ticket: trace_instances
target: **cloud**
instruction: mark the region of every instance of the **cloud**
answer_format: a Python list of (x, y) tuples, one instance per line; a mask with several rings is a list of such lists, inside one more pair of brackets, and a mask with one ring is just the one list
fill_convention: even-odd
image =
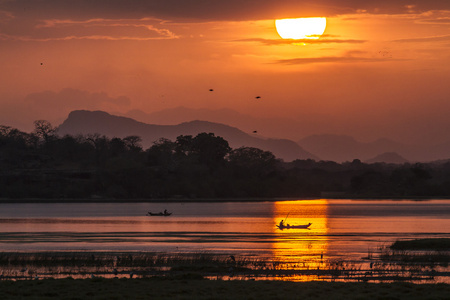
[(297, 44), (318, 44), (339, 43), (363, 43), (367, 42), (363, 40), (335, 39), (326, 39), (328, 38), (322, 39), (270, 39), (256, 38), (252, 38), (250, 39), (246, 39), (236, 40), (239, 42), (258, 42), (262, 43), (266, 45), (274, 45)]
[(76, 89), (66, 88), (58, 92), (52, 91), (46, 91), (30, 94), (25, 97), (21, 105), (22, 105), (24, 110), (33, 112), (33, 119), (44, 119), (54, 121), (66, 116), (70, 112), (77, 109), (100, 110), (104, 110), (108, 111), (129, 108), (131, 102), (129, 98), (124, 96), (112, 97), (103, 92), (89, 92)]
[[(413, 1), (415, 5), (411, 5), (411, 0), (380, 0), (376, 1), (344, 0), (231, 0), (226, 1), (218, 0), (205, 1), (201, 0), (50, 0), (9, 0), (0, 2), (0, 40), (21, 41), (35, 41), (39, 42), (73, 40), (127, 40), (142, 41), (158, 39), (171, 39), (178, 38), (177, 34), (170, 29), (178, 24), (191, 22), (200, 23), (214, 21), (224, 21), (263, 20), (298, 17), (349, 15), (361, 13), (388, 14), (406, 14), (411, 13), (418, 14), (427, 12), (450, 11), (450, 1), (444, 0)], [(345, 43), (354, 43), (348, 39)], [(330, 42), (339, 43), (338, 39)]]
[(4, 23), (11, 20), (14, 17), (12, 13), (7, 11), (4, 11), (0, 10), (0, 23)]
[(77, 20), (67, 19), (50, 19), (39, 21), (35, 24), (28, 24), (28, 26), (19, 25), (16, 20), (12, 20), (12, 25), (16, 25), (3, 30), (6, 33), (0, 33), (0, 40), (7, 40), (28, 41), (75, 40), (138, 40), (173, 39), (179, 37), (174, 33), (161, 25), (162, 20), (149, 18), (137, 19), (98, 19)]
[(14, 15), (24, 14), (39, 19), (47, 19), (60, 18), (64, 19), (123, 18), (142, 18), (149, 17), (172, 20), (196, 21), (201, 20), (256, 20), (295, 17), (318, 16), (328, 16), (361, 12), (390, 14), (405, 13), (415, 13), (433, 10), (450, 10), (450, 2), (446, 0), (382, 0), (372, 1), (350, 0), (305, 0), (301, 1), (295, 0), (230, 0), (226, 1), (218, 0), (205, 1), (201, 0), (79, 0), (15, 0), (0, 2), (0, 10), (11, 11)]
[(434, 42), (446, 42), (450, 41), (450, 35), (445, 35), (441, 36), (437, 36), (425, 37), (417, 38), (403, 39), (399, 39), (393, 41), (395, 42), (427, 42), (425, 43)]
[(129, 109), (131, 104), (129, 98), (124, 96), (112, 97), (103, 92), (89, 92), (76, 89), (67, 88), (57, 92), (53, 91), (46, 91), (30, 94), (23, 98), (11, 99), (0, 102), (0, 119), (3, 125), (7, 125), (27, 131), (31, 131), (33, 127), (32, 121), (42, 119), (47, 120), (56, 125), (61, 123), (71, 111), (80, 109), (112, 111)]
[(135, 35), (130, 38), (150, 38), (148, 39), (157, 38), (176, 38), (176, 34), (165, 28), (157, 28), (163, 21), (158, 19), (144, 18), (135, 20), (129, 19), (91, 19), (79, 21), (77, 20), (61, 20), (59, 19), (45, 20), (43, 24), (36, 26), (36, 28), (62, 28), (66, 31), (71, 30), (75, 30), (82, 27), (84, 31), (88, 31), (99, 32), (104, 31), (109, 34), (114, 33), (124, 34), (124, 36)]
[(115, 98), (108, 96), (105, 92), (93, 93), (69, 88), (65, 88), (58, 92), (50, 91), (46, 91), (27, 95), (24, 100), (24, 102), (34, 107), (38, 107), (45, 110), (49, 109), (62, 108), (70, 110), (83, 108), (88, 109), (97, 109), (105, 105), (123, 107), (130, 106), (130, 101), (128, 97), (120, 96)]
[(358, 57), (346, 56), (340, 57), (320, 57), (302, 58), (284, 59), (274, 62), (278, 64), (291, 65), (299, 65), (319, 63), (362, 63), (383, 62), (387, 60), (380, 58)]
[(448, 17), (442, 17), (444, 18), (427, 19), (420, 20), (419, 22), (425, 24), (440, 24), (444, 25), (446, 24), (450, 24), (450, 18)]

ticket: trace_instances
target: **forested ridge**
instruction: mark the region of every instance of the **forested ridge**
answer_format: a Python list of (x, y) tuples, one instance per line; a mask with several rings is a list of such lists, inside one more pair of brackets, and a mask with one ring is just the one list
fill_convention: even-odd
[(330, 161), (296, 160), (288, 163), (278, 159), (270, 152), (250, 147), (231, 149), (227, 141), (211, 133), (201, 133), (195, 136), (187, 135), (178, 136), (175, 141), (164, 139), (158, 140), (148, 149), (142, 149), (140, 137), (110, 138), (100, 135), (58, 136), (54, 127), (50, 123), (41, 120), (35, 122), (35, 129), (31, 134), (6, 126), (0, 126), (0, 198), (87, 199), (95, 198), (120, 199), (211, 198), (260, 198), (344, 197), (376, 198), (445, 197), (450, 197), (450, 162), (390, 164), (380, 163), (366, 164), (356, 159), (350, 162), (338, 163)]

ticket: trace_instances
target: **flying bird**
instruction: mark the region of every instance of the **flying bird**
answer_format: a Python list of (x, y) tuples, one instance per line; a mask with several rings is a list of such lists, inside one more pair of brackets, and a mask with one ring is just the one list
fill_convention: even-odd
[(256, 129), (255, 131), (254, 129), (253, 133), (257, 133)]
[(254, 97), (257, 99), (258, 99), (262, 98), (259, 96)]
[(213, 89), (209, 89), (210, 92), (215, 91)]

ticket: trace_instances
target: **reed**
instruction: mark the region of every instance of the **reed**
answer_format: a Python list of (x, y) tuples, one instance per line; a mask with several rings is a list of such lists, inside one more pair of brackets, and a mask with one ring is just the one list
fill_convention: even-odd
[(420, 264), (415, 261), (399, 260), (393, 250), (386, 248), (385, 252), (380, 255), (380, 259), (373, 257), (368, 261), (359, 262), (339, 260), (299, 261), (285, 261), (268, 257), (248, 256), (234, 256), (227, 254), (197, 253), (163, 253), (141, 252), (120, 253), (112, 252), (76, 252), (0, 253), (0, 273), (3, 279), (10, 279), (14, 280), (38, 278), (65, 278), (69, 277), (78, 278), (98, 277), (109, 278), (147, 278), (154, 277), (181, 278), (186, 277), (226, 279), (252, 279), (259, 280), (264, 279), (302, 281), (315, 280), (340, 281), (370, 281), (374, 282), (395, 281), (408, 281), (415, 282), (432, 281), (438, 278), (449, 278), (450, 274), (443, 264), (437, 267), (436, 263), (426, 263)]
[(419, 239), (403, 241), (395, 241), (392, 245), (383, 247), (380, 251), (380, 260), (388, 262), (394, 262), (400, 264), (405, 264), (425, 266), (436, 266), (448, 267), (450, 260), (450, 239), (444, 238), (438, 238), (434, 239)]

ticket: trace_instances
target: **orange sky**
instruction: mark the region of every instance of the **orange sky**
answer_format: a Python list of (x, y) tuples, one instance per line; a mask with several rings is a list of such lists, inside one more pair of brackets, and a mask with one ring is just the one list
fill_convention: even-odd
[[(230, 109), (255, 118), (266, 118), (280, 127), (260, 134), (297, 140), (311, 134), (328, 133), (352, 135), (363, 142), (385, 137), (402, 142), (450, 142), (450, 50), (450, 2), (446, 0), (389, 0), (371, 1), (341, 0), (272, 1), (264, 0), (217, 1), (147, 0), (72, 0), (0, 0), (0, 124), (31, 131), (35, 119), (46, 119), (57, 125), (74, 109), (98, 109), (121, 114), (137, 109), (148, 113), (181, 106), (196, 109)], [(276, 18), (310, 17), (327, 17), (327, 27), (323, 36), (313, 42), (301, 44), (280, 39), (273, 24)]]

